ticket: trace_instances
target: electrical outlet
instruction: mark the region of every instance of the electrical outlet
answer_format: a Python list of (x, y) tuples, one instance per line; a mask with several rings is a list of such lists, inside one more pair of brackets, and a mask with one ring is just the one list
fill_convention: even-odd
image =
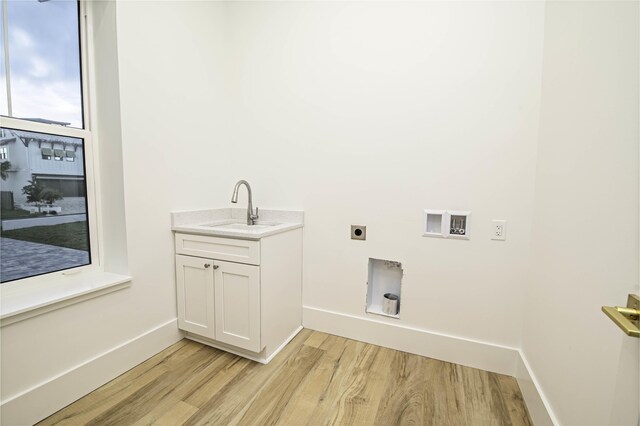
[(492, 223), (491, 240), (498, 240), (502, 241), (506, 240), (506, 220), (493, 220)]

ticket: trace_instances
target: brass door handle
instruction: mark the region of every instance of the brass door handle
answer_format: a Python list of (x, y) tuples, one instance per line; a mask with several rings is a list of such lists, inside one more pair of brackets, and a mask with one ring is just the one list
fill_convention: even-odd
[(628, 298), (627, 307), (615, 307), (603, 306), (602, 311), (621, 329), (628, 335), (633, 337), (640, 338), (640, 297), (637, 295), (629, 294)]

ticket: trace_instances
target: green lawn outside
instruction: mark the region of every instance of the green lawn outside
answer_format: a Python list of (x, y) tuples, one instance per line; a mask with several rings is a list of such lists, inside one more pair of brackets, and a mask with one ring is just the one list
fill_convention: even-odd
[(82, 221), (63, 224), (47, 226), (40, 226), (6, 231), (2, 231), (2, 236), (13, 239), (33, 242), (58, 246), (87, 251), (89, 250), (88, 243), (88, 227), (86, 222)]
[(31, 217), (39, 217), (43, 216), (42, 213), (31, 213), (27, 210), (19, 209), (8, 210), (2, 209), (0, 212), (0, 219), (4, 220), (11, 219), (19, 219)]

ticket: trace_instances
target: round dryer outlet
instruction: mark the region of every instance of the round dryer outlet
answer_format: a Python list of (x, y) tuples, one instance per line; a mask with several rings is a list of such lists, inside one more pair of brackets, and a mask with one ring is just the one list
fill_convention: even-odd
[(351, 239), (354, 240), (366, 240), (366, 226), (360, 225), (351, 225)]

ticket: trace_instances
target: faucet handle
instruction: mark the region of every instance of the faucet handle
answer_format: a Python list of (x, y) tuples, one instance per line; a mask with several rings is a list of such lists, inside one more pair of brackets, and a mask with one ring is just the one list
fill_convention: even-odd
[(252, 212), (252, 218), (254, 219), (258, 219), (259, 217), (259, 213), (258, 215), (259, 209), (257, 206), (255, 209), (255, 216)]

